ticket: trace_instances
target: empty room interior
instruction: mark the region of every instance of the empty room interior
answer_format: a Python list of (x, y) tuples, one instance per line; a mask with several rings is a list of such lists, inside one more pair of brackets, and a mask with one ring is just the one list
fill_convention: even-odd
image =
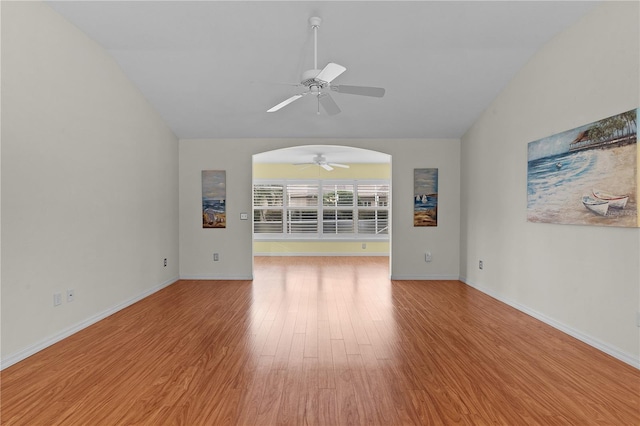
[[(534, 199), (533, 151), (557, 149), (563, 133), (640, 108), (640, 1), (414, 1), (334, 2), (154, 1), (1, 1), (1, 276), (1, 424), (186, 424), (329, 424), (640, 424), (640, 227), (638, 211), (640, 150), (626, 133), (616, 129), (616, 145), (578, 148), (597, 131), (583, 131), (570, 143), (586, 166), (555, 160), (537, 184), (556, 192), (577, 185), (593, 168), (630, 180), (634, 191), (612, 196), (595, 189), (551, 215), (554, 204)], [(601, 161), (624, 151), (626, 168)], [(637, 134), (637, 117), (616, 122)]]

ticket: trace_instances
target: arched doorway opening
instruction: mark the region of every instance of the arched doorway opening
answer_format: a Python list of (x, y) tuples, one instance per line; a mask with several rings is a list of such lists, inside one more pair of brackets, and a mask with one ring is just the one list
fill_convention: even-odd
[(270, 151), (253, 155), (252, 178), (253, 189), (252, 220), (253, 256), (388, 256), (391, 261), (391, 155), (370, 150), (348, 146), (326, 145), (304, 145)]

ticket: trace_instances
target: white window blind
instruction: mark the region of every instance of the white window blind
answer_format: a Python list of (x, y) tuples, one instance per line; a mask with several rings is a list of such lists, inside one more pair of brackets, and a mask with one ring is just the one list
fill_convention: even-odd
[(323, 183), (323, 234), (354, 234), (354, 184), (337, 184)]
[(287, 200), (286, 204), (287, 214), (287, 228), (286, 232), (289, 234), (316, 234), (318, 231), (318, 183), (301, 184), (287, 184), (286, 187)]
[(254, 214), (254, 233), (271, 233), (278, 234), (283, 232), (283, 214), (284, 186), (275, 184), (259, 184), (254, 186), (253, 196)]
[(287, 207), (318, 207), (318, 184), (286, 184), (287, 202)]
[(318, 230), (318, 214), (317, 210), (293, 209), (289, 209), (287, 212), (287, 233), (292, 234), (317, 234)]
[(337, 239), (356, 238), (360, 235), (369, 238), (385, 238), (389, 232), (389, 184), (383, 181), (311, 180), (309, 181), (276, 181), (254, 183), (253, 201), (254, 215), (254, 233), (269, 238)]
[(360, 183), (357, 185), (358, 205), (358, 234), (388, 234), (388, 228), (389, 184), (372, 184)]

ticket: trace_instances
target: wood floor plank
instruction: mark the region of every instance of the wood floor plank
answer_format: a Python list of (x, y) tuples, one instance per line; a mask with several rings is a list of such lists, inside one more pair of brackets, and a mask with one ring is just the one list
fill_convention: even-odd
[(264, 391), (257, 414), (256, 425), (272, 425), (276, 424), (278, 414), (285, 389), (286, 371), (281, 369), (274, 369), (272, 368), (267, 375)]
[(319, 389), (318, 404), (318, 424), (325, 426), (334, 426), (339, 424), (338, 421), (337, 414), (335, 389), (329, 389), (325, 388), (323, 389)]
[(329, 322), (328, 320), (318, 321), (318, 379), (320, 388), (335, 388), (335, 373), (333, 363), (333, 358)]
[(393, 424), (387, 420), (385, 423), (385, 416), (378, 410), (382, 407), (376, 405), (376, 398), (373, 397), (374, 392), (367, 377), (362, 358), (360, 354), (348, 354), (347, 357), (352, 380), (352, 385), (354, 389), (359, 413), (362, 413), (362, 419), (366, 425), (378, 425)]
[(337, 367), (335, 378), (336, 386), (335, 391), (336, 407), (337, 425), (355, 425), (364, 424), (364, 413), (359, 408), (356, 393), (353, 382), (352, 373), (348, 367)]
[(383, 425), (465, 424), (552, 425), (640, 425), (640, 371), (457, 281), (390, 281), (388, 258), (370, 257), (330, 258), (314, 257), (295, 258), (256, 257), (253, 281), (214, 281), (182, 280), (0, 372), (1, 425), (152, 425), (163, 424), (206, 425), (337, 425), (360, 424)]
[(258, 417), (258, 414), (267, 381), (267, 377), (270, 372), (273, 361), (273, 357), (260, 356), (258, 364), (253, 375), (251, 383), (246, 391), (241, 394), (241, 398), (236, 409), (236, 424), (241, 425), (255, 425)]
[[(300, 397), (305, 395), (305, 387), (303, 382), (304, 376), (302, 365), (301, 363), (297, 365), (292, 366), (285, 371), (285, 377), (284, 386), (277, 413), (276, 424), (283, 424), (288, 425), (295, 424), (297, 416), (301, 408), (304, 412), (305, 399)], [(302, 403), (302, 407), (298, 406)]]
[(299, 396), (300, 401), (298, 406), (299, 410), (297, 415), (295, 424), (298, 424), (308, 426), (315, 426), (320, 423), (319, 416), (319, 395), (320, 389), (317, 388), (313, 389), (307, 389), (304, 393)]

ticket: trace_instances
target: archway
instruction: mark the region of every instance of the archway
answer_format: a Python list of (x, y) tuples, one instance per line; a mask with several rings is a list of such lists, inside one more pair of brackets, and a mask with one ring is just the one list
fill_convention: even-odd
[(252, 220), (252, 246), (253, 256), (388, 256), (391, 261), (391, 155), (371, 150), (349, 146), (325, 145), (303, 145), (274, 150), (253, 155), (252, 178), (253, 189)]

